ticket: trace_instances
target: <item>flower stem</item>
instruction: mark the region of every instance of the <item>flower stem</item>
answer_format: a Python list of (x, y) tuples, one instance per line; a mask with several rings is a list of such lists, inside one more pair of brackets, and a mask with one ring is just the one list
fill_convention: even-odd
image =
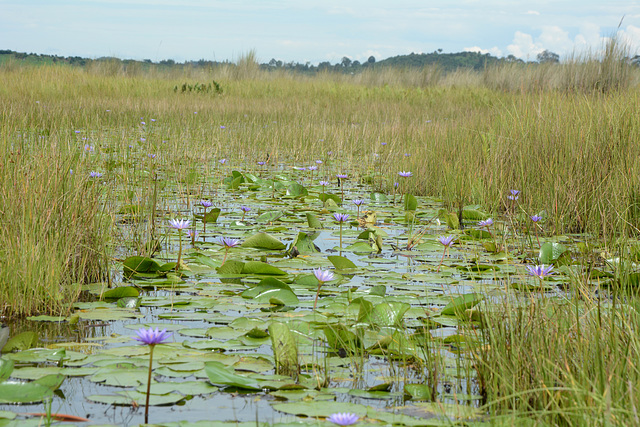
[(156, 345), (150, 345), (150, 357), (149, 364), (148, 379), (146, 396), (145, 409), (145, 424), (148, 424), (149, 400), (150, 398), (150, 391), (152, 375), (152, 371), (153, 353), (155, 346)]
[(447, 248), (445, 247), (440, 263), (436, 271), (439, 272), (444, 260), (446, 252), (447, 252)]
[(317, 306), (317, 302), (318, 300), (319, 294), (322, 284), (322, 283), (320, 280), (318, 286), (317, 291), (314, 302), (314, 313), (315, 311)]

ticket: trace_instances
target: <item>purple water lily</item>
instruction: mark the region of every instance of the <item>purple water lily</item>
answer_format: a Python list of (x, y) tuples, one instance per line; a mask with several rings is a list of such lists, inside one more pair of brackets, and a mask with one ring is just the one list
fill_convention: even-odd
[(330, 415), (327, 420), (337, 425), (342, 426), (347, 426), (352, 425), (358, 422), (359, 418), (356, 414), (350, 413), (335, 413)]

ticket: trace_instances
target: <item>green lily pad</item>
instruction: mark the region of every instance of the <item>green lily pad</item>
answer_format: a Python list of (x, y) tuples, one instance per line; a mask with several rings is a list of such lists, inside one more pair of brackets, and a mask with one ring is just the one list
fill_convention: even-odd
[(441, 314), (446, 315), (454, 315), (459, 316), (463, 315), (465, 310), (473, 307), (479, 303), (484, 299), (484, 296), (474, 293), (470, 293), (457, 297), (453, 298), (442, 310)]
[(242, 247), (246, 247), (262, 249), (273, 250), (281, 250), (286, 248), (285, 244), (269, 234), (264, 232), (260, 232), (246, 239), (241, 245)]
[(352, 261), (347, 258), (341, 256), (333, 255), (332, 256), (328, 256), (327, 258), (334, 266), (337, 270), (343, 270), (356, 269), (357, 267)]
[(212, 361), (205, 363), (205, 371), (211, 383), (217, 385), (221, 385), (235, 387), (242, 389), (257, 391), (261, 391), (261, 388), (256, 381), (250, 378), (236, 374), (233, 368), (229, 368), (220, 362)]
[[(134, 390), (129, 390), (127, 391), (120, 391), (113, 395), (91, 395), (86, 397), (86, 399), (95, 402), (118, 406), (144, 406), (146, 401), (146, 392), (142, 392)], [(152, 393), (149, 397), (149, 405), (154, 406), (163, 406), (177, 403), (185, 399), (184, 395), (176, 393), (169, 393), (161, 395), (154, 394)]]
[(103, 293), (103, 297), (106, 299), (117, 299), (127, 297), (135, 297), (139, 296), (139, 292), (137, 288), (130, 286), (120, 286), (109, 290)]

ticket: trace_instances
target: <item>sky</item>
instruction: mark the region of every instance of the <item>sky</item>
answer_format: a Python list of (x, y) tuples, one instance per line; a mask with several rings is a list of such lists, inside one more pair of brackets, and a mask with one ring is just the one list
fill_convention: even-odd
[(571, 55), (600, 51), (606, 38), (616, 35), (627, 43), (632, 55), (640, 53), (640, 1), (568, 0), (523, 1), (503, 0), (321, 0), (66, 0), (0, 0), (0, 48), (20, 52), (96, 58), (107, 56), (129, 59), (160, 61), (170, 59), (180, 62), (193, 60), (234, 61), (253, 49), (262, 64), (273, 58), (281, 61), (317, 64), (324, 61), (335, 63), (345, 57), (363, 62), (373, 55), (378, 60), (411, 53), (478, 51), (500, 57), (511, 55), (524, 60), (534, 60), (543, 49), (559, 54), (561, 60)]

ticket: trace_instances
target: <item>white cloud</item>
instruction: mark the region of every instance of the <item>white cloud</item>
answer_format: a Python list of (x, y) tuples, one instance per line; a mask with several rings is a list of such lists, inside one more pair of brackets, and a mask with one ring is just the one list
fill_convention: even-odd
[(535, 43), (531, 35), (516, 30), (512, 44), (507, 46), (507, 52), (518, 58), (529, 60), (532, 60), (536, 55), (544, 50), (544, 49), (540, 43)]
[(478, 52), (483, 54), (487, 54), (487, 53), (492, 55), (498, 57), (502, 56), (502, 51), (497, 47), (493, 47), (489, 49), (483, 49), (477, 46), (472, 46), (474, 47), (467, 47), (463, 48), (463, 51), (474, 52)]
[(527, 15), (538, 15), (539, 17), (540, 13), (540, 12), (532, 10), (530, 10), (525, 13)]
[(640, 51), (640, 28), (632, 25), (628, 25), (625, 29), (619, 31), (618, 34), (622, 42), (627, 43), (631, 55), (637, 55)]

